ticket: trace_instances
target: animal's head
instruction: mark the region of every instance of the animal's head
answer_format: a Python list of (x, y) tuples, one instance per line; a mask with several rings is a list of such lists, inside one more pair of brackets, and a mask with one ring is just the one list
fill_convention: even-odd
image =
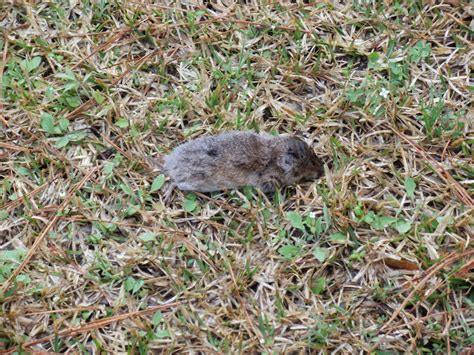
[(284, 150), (279, 162), (280, 168), (284, 171), (287, 182), (291, 184), (292, 183), (300, 181), (311, 181), (320, 177), (323, 173), (323, 162), (319, 159), (311, 148), (305, 142), (298, 138), (293, 136), (284, 136)]

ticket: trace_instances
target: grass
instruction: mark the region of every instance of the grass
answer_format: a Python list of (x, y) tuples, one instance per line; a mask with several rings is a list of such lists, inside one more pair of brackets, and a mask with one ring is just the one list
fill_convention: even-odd
[[(473, 285), (474, 185), (473, 152), (474, 148), (471, 67), (473, 55), (469, 4), (452, 0), (443, 2), (394, 1), (287, 3), (247, 1), (243, 4), (185, 5), (171, 0), (151, 3), (90, 1), (76, 3), (57, 1), (33, 5), (21, 1), (0, 5), (0, 303), (0, 352), (88, 352), (131, 353), (167, 352), (238, 353), (351, 352), (470, 353), (474, 339)], [(169, 204), (162, 202), (167, 182), (149, 163), (185, 140), (230, 129), (247, 129), (277, 133), (291, 132), (304, 137), (327, 163), (325, 176), (317, 182), (285, 188), (269, 199), (253, 188), (204, 195), (174, 191)]]

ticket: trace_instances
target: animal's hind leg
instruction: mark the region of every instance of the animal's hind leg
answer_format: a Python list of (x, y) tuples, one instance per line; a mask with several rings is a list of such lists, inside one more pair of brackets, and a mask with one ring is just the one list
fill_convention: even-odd
[(272, 195), (274, 194), (276, 190), (276, 186), (274, 182), (270, 181), (265, 181), (267, 182), (263, 182), (260, 186), (260, 189), (267, 195)]

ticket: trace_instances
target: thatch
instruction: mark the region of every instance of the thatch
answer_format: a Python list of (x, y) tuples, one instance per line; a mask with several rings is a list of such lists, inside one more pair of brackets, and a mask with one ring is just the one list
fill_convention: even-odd
[[(430, 1), (284, 2), (248, 1), (162, 1), (153, 2), (55, 1), (33, 4), (21, 1), (0, 5), (0, 277), (1, 284), (0, 347), (6, 351), (93, 352), (277, 352), (360, 352), (375, 351), (455, 353), (472, 351), (474, 198), (472, 80), (472, 4), (462, 1)], [(155, 169), (152, 161), (187, 139), (232, 129), (249, 129), (277, 133), (291, 132), (305, 138), (327, 164), (325, 176), (317, 182), (290, 187), (269, 198), (253, 188), (203, 195), (173, 191), (165, 202), (167, 184)]]

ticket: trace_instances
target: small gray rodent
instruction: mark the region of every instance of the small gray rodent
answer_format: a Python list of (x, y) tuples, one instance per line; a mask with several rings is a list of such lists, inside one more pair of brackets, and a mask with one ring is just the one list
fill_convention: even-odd
[(179, 189), (189, 191), (209, 192), (230, 189), (234, 189), (249, 185), (259, 187), (266, 193), (273, 192), (277, 186), (289, 185), (302, 180), (310, 180), (318, 178), (323, 172), (323, 163), (306, 143), (296, 137), (289, 135), (272, 136), (268, 134), (259, 134), (248, 131), (231, 131), (217, 135), (201, 137), (178, 146), (168, 155), (164, 157), (163, 172), (168, 175)]

